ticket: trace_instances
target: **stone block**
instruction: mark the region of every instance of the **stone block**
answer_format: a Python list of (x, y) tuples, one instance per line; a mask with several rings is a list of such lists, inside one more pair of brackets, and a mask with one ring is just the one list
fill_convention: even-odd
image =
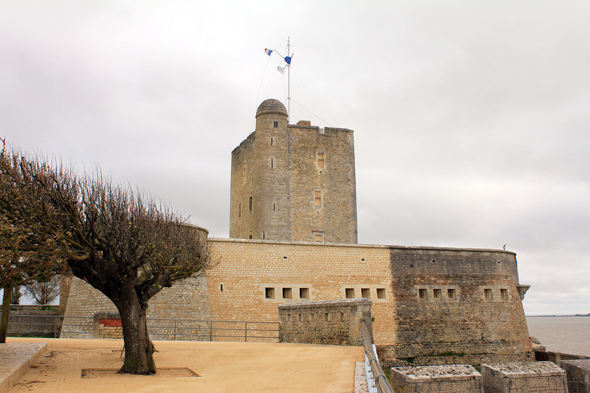
[(482, 375), (470, 365), (447, 365), (445, 366), (392, 367), (391, 370), (391, 381), (393, 389), (397, 392), (414, 393), (483, 393)]
[(482, 364), (482, 370), (484, 390), (485, 393), (513, 393), (517, 392), (552, 393), (557, 393), (568, 392), (566, 376), (566, 372), (555, 364), (547, 361), (541, 362), (515, 362), (499, 364)]
[(561, 367), (566, 371), (569, 393), (590, 393), (590, 359), (585, 359), (581, 360), (565, 360), (561, 361)]

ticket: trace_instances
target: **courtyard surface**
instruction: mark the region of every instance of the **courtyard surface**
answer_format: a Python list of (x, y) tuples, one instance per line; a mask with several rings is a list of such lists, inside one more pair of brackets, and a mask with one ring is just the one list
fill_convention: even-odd
[[(353, 392), (355, 363), (364, 360), (362, 347), (327, 346), (296, 344), (156, 341), (155, 362), (161, 372), (154, 376), (119, 375), (114, 372), (122, 365), (121, 350), (123, 346), (122, 340), (31, 339), (19, 338), (8, 338), (6, 342), (48, 342), (48, 349), (9, 392), (57, 392), (62, 393), (95, 392), (99, 393), (147, 392), (240, 392)], [(191, 371), (200, 376), (191, 376)], [(83, 378), (83, 370), (87, 370)]]

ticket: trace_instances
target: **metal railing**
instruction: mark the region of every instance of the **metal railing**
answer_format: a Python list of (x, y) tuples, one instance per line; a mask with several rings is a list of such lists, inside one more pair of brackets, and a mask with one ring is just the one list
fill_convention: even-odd
[[(155, 340), (225, 341), (264, 342), (278, 342), (279, 331), (277, 322), (239, 321), (227, 321), (205, 320), (148, 318), (147, 321), (150, 337)], [(27, 336), (60, 337), (62, 332), (69, 337), (92, 337), (95, 332), (94, 321), (92, 317), (24, 314), (14, 315), (9, 316), (8, 336)]]
[(386, 376), (375, 354), (372, 343), (371, 336), (370, 332), (364, 320), (361, 320), (361, 328), (363, 339), (363, 343), (365, 350), (365, 354), (369, 361), (374, 378), (378, 393), (395, 393)]

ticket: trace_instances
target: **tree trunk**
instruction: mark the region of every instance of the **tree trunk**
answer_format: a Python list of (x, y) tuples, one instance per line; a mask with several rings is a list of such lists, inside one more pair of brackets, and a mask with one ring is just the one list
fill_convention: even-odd
[(147, 322), (146, 318), (147, 304), (143, 307), (138, 297), (133, 285), (123, 289), (122, 293), (117, 305), (121, 318), (123, 332), (125, 351), (125, 358), (124, 363), (118, 373), (146, 374), (156, 374), (156, 366), (153, 358), (153, 354), (155, 350), (149, 336), (147, 329)]
[(6, 341), (7, 332), (8, 324), (9, 310), (12, 291), (12, 287), (6, 287), (2, 289), (4, 290), (2, 309), (2, 315), (0, 325), (0, 343), (5, 343)]

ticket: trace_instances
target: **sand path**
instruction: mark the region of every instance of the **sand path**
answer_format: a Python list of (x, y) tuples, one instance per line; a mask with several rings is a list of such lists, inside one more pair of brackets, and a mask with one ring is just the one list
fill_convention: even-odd
[(189, 368), (201, 377), (179, 377), (176, 371), (163, 372), (158, 376), (135, 376), (110, 373), (84, 378), (80, 377), (82, 369), (117, 369), (122, 363), (120, 356), (123, 340), (26, 339), (8, 338), (12, 342), (48, 341), (48, 350), (9, 393), (44, 392), (75, 393), (82, 392), (119, 393), (128, 392), (212, 392), (353, 392), (355, 362), (363, 360), (363, 347), (324, 346), (295, 344), (243, 343), (159, 341), (154, 343), (159, 352), (154, 355), (158, 368)]

